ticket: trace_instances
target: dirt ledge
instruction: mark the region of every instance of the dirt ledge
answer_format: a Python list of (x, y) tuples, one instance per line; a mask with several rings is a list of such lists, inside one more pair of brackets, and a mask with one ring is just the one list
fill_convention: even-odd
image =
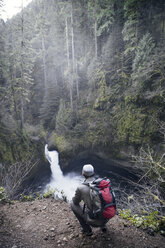
[(138, 229), (131, 225), (126, 221), (117, 216), (116, 216), (107, 223), (108, 231), (106, 234), (102, 234), (98, 228), (93, 229), (94, 234), (90, 237), (84, 237), (81, 233), (81, 229), (70, 208), (68, 203), (63, 202), (52, 199), (44, 199), (31, 202), (16, 202), (12, 205), (7, 204), (0, 206), (0, 248), (55, 248), (59, 247), (72, 248), (77, 248), (81, 247), (90, 248), (103, 248), (109, 247), (118, 248), (155, 248), (164, 247), (165, 242), (165, 238), (157, 234), (151, 236), (142, 230)]

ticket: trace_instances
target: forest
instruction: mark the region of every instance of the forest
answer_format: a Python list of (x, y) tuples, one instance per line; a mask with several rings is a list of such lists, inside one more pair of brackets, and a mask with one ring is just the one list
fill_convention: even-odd
[[(121, 160), (128, 161), (134, 157), (135, 161), (140, 161), (150, 177), (164, 187), (165, 109), (165, 4), (163, 0), (66, 0), (33, 0), (25, 9), (23, 4), (20, 13), (5, 22), (2, 18), (0, 22), (0, 156), (1, 179), (5, 187), (4, 175), (11, 175), (12, 168), (18, 172), (18, 177), (26, 169), (26, 176), (33, 165), (38, 163), (38, 159), (45, 160), (42, 151), (47, 141), (50, 149), (57, 149), (65, 162), (61, 166), (65, 167), (78, 153), (87, 150), (94, 151), (108, 157)], [(0, 0), (0, 8), (2, 9), (4, 0)]]

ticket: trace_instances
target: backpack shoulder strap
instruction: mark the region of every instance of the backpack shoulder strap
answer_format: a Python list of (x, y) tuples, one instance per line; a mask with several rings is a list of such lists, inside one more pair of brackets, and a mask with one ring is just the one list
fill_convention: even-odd
[(90, 187), (90, 183), (86, 182), (83, 182), (82, 184), (87, 186)]
[(95, 180), (97, 180), (97, 178), (94, 178), (94, 180), (90, 182), (88, 182), (84, 181), (82, 184), (90, 187), (94, 182), (95, 184)]

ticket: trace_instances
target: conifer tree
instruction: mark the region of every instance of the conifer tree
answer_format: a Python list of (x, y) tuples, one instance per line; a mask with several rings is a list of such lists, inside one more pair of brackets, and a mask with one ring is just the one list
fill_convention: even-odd
[(30, 23), (28, 20), (28, 13), (24, 12), (23, 1), (22, 3), (22, 9), (21, 13), (16, 16), (12, 24), (8, 23), (7, 24), (8, 31), (11, 30), (8, 34), (8, 39), (7, 48), (9, 53), (8, 57), (8, 61), (11, 69), (8, 75), (8, 84), (10, 85), (12, 100), (13, 98), (13, 105), (16, 117), (20, 123), (20, 128), (23, 129), (27, 116), (25, 113), (27, 109), (30, 98), (30, 92), (33, 82), (32, 74), (33, 72), (33, 65), (34, 51), (31, 46), (29, 38), (30, 28)]

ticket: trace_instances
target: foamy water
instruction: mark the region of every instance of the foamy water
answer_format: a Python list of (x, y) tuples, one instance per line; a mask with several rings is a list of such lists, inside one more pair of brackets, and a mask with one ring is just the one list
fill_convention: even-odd
[(58, 152), (56, 151), (48, 151), (47, 144), (45, 147), (45, 155), (50, 164), (52, 173), (50, 182), (46, 185), (46, 187), (44, 191), (46, 192), (50, 190), (54, 190), (56, 192), (54, 193), (56, 198), (63, 198), (65, 195), (67, 199), (69, 201), (70, 201), (74, 195), (75, 191), (77, 187), (83, 180), (82, 176), (78, 175), (74, 173), (68, 173), (68, 174), (64, 176), (59, 164), (59, 159)]

